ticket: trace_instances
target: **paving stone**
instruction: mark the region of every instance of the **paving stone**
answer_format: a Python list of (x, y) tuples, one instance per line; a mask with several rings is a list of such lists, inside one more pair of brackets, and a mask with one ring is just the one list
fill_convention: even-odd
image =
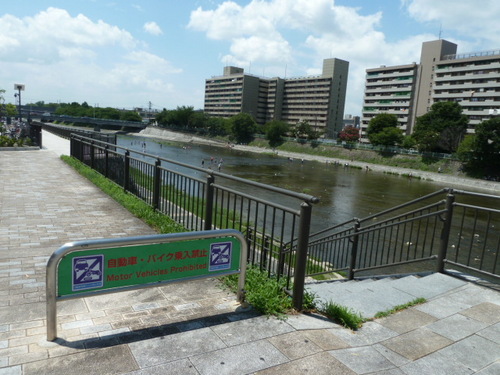
[(384, 341), (382, 344), (391, 350), (409, 359), (414, 360), (425, 356), (451, 344), (452, 341), (425, 328), (421, 328)]
[(363, 324), (362, 328), (356, 331), (348, 330), (350, 329), (328, 330), (333, 334), (341, 339), (348, 344), (353, 347), (371, 345), (378, 343), (393, 337), (397, 336), (397, 332), (391, 330), (376, 322), (368, 322)]
[(4, 368), (0, 368), (0, 375), (21, 375), (23, 374), (22, 367), (18, 365), (19, 366), (15, 366)]
[(269, 338), (268, 341), (284, 354), (291, 360), (293, 360), (314, 354), (315, 354), (323, 350), (318, 346), (305, 335), (301, 331), (296, 331)]
[(189, 358), (200, 374), (205, 375), (232, 375), (247, 374), (287, 362), (288, 360), (282, 353), (266, 340), (262, 340), (248, 343), (198, 355)]
[(478, 335), (474, 335), (455, 343), (446, 348), (442, 349), (439, 354), (441, 354), (449, 359), (462, 364), (467, 367), (477, 371), (497, 361), (500, 361), (500, 344), (491, 341)]
[(477, 372), (475, 373), (478, 375), (496, 375), (500, 374), (500, 361), (498, 361), (488, 366)]
[(182, 359), (177, 361), (176, 361), (165, 364), (149, 367), (131, 372), (126, 375), (199, 375), (199, 373), (189, 359)]
[(46, 317), (46, 304), (44, 303), (38, 302), (29, 304), (29, 308), (13, 308), (9, 306), (0, 307), (0, 320), (4, 324), (20, 323), (25, 322), (42, 319)]
[(147, 289), (142, 289), (117, 293), (112, 294), (108, 294), (90, 297), (85, 299), (85, 301), (90, 311), (114, 309), (131, 306), (131, 304), (136, 305), (147, 303), (156, 302), (164, 298), (161, 292), (156, 288), (145, 288)]
[(477, 333), (480, 336), (488, 339), (499, 344), (500, 344), (500, 323), (498, 323), (489, 327)]
[(472, 305), (457, 301), (455, 297), (455, 293), (450, 295), (447, 295), (436, 300), (429, 301), (421, 305), (415, 306), (414, 308), (437, 318), (442, 319), (470, 308)]
[(256, 372), (255, 375), (281, 375), (285, 374), (290, 375), (301, 375), (305, 374), (324, 375), (356, 375), (356, 373), (350, 369), (337, 359), (325, 351), (317, 354), (292, 361)]
[(486, 302), (494, 303), (500, 306), (500, 293), (496, 290), (470, 283), (449, 294), (456, 302), (464, 305), (473, 306)]
[(485, 302), (474, 306), (461, 312), (462, 315), (469, 317), (482, 322), (490, 324), (494, 324), (500, 322), (500, 305), (489, 302)]
[(296, 315), (292, 315), (288, 317), (286, 322), (290, 325), (297, 330), (323, 329), (332, 328), (336, 328), (340, 326), (329, 319), (322, 315), (316, 314), (298, 314)]
[(427, 326), (427, 328), (436, 333), (444, 337), (446, 337), (452, 340), (457, 341), (466, 337), (488, 326), (488, 324), (484, 323), (468, 317), (464, 316), (460, 314), (456, 314), (449, 317), (438, 321)]
[(307, 330), (301, 331), (303, 335), (313, 342), (323, 350), (329, 350), (342, 349), (350, 347), (349, 345), (337, 336), (333, 334), (330, 330), (323, 329), (321, 330)]
[(202, 329), (174, 334), (169, 336), (161, 337), (143, 341), (134, 342), (129, 345), (135, 359), (141, 368), (165, 363), (207, 352), (227, 347), (222, 340), (209, 328), (202, 328)]
[(359, 374), (387, 370), (395, 368), (394, 364), (372, 347), (360, 347), (356, 348), (352, 348), (330, 351), (329, 353), (355, 372)]
[(233, 322), (223, 325), (211, 327), (212, 329), (228, 346), (232, 346), (259, 340), (273, 336), (279, 335), (293, 331), (292, 327), (283, 321), (272, 317), (266, 317), (262, 316), (259, 317)]
[(422, 326), (435, 322), (437, 318), (412, 308), (410, 308), (405, 310), (401, 311), (384, 318), (378, 319), (377, 322), (383, 326), (388, 328), (398, 333), (405, 333)]
[(23, 365), (23, 375), (51, 375), (55, 374), (76, 375), (87, 374), (85, 375), (96, 374), (120, 374), (132, 371), (137, 370), (138, 366), (130, 352), (126, 346), (121, 345), (108, 348), (103, 348), (99, 350), (87, 350), (83, 352), (48, 359), (41, 361), (33, 362)]
[(407, 375), (421, 375), (425, 374), (440, 375), (465, 375), (472, 374), (474, 371), (457, 362), (451, 360), (438, 352), (436, 352), (401, 367), (401, 370)]
[(372, 347), (385, 357), (392, 363), (396, 366), (402, 366), (410, 362), (410, 360), (391, 350), (381, 344), (374, 344), (376, 345), (372, 345)]

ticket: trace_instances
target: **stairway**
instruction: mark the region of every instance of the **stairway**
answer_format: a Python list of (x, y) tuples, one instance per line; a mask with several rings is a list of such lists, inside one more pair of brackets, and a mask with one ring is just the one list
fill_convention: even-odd
[(373, 318), (376, 313), (389, 310), (398, 305), (405, 304), (421, 297), (428, 300), (462, 286), (467, 282), (439, 273), (434, 273), (427, 276), (421, 277), (413, 275), (399, 278), (388, 277), (387, 278), (339, 281), (327, 281), (307, 283), (304, 289), (316, 295), (316, 302), (323, 303), (330, 301), (340, 305), (348, 307), (359, 313), (365, 318)]

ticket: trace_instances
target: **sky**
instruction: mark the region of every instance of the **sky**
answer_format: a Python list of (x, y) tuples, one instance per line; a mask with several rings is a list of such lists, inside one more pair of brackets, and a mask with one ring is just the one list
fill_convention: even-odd
[(222, 75), (224, 66), (230, 65), (244, 68), (246, 72), (257, 76), (287, 78), (321, 74), (323, 59), (333, 57), (350, 61), (345, 114), (361, 115), (366, 69), (419, 62), (422, 42), (441, 38), (458, 44), (458, 53), (500, 50), (500, 1), (496, 0), (178, 0), (35, 0), (9, 1), (3, 0), (0, 9), (0, 88), (7, 91), (3, 94), (6, 103), (16, 103), (14, 84), (25, 84), (21, 103), (46, 102), (87, 102), (90, 106), (126, 108), (174, 109), (178, 106), (191, 106), (198, 110), (203, 108), (205, 79)]

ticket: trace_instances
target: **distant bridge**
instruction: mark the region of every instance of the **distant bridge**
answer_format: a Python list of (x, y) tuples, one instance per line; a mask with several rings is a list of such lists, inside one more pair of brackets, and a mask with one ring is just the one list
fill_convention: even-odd
[(43, 122), (55, 122), (55, 121), (68, 123), (72, 123), (89, 124), (99, 127), (105, 126), (110, 127), (108, 126), (119, 128), (134, 128), (140, 130), (146, 128), (147, 124), (141, 122), (125, 121), (120, 120), (96, 118), (88, 117), (79, 117), (63, 115), (56, 115), (51, 113), (39, 111), (31, 111), (27, 108), (23, 108), (21, 112), (23, 117), (32, 119), (39, 118)]

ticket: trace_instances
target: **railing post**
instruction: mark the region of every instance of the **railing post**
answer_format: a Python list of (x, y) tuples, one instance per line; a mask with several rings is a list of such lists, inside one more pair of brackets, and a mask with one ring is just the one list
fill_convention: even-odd
[(307, 258), (308, 247), (312, 210), (312, 206), (304, 201), (301, 205), (300, 214), (299, 230), (297, 242), (297, 248), (294, 274), (293, 297), (293, 305), (296, 310), (301, 311), (303, 306), (303, 302), (305, 279), (306, 274)]
[(215, 180), (214, 176), (212, 174), (208, 174), (207, 179), (206, 186), (205, 207), (204, 230), (211, 230), (212, 228), (213, 207), (214, 201), (214, 189), (213, 184)]
[(95, 150), (94, 146), (94, 142), (93, 139), (90, 143), (90, 166), (93, 170), (94, 168), (94, 160), (95, 156), (94, 154)]
[(109, 146), (107, 144), (105, 147), (105, 177), (108, 178), (109, 162), (109, 154), (108, 150)]
[(160, 168), (161, 162), (160, 158), (155, 161), (153, 184), (154, 184), (153, 189), (153, 200), (152, 205), (155, 210), (159, 208), (161, 181), (161, 170)]
[(353, 280), (356, 266), (359, 237), (358, 233), (359, 231), (360, 226), (360, 222), (356, 217), (355, 222), (353, 227), (354, 233), (354, 234), (351, 241), (352, 245), (351, 249), (351, 253), (349, 269), (348, 278), (349, 280)]
[(70, 156), (75, 157), (75, 140), (73, 136), (70, 136)]
[(127, 149), (124, 155), (124, 176), (123, 185), (124, 191), (129, 191), (130, 171), (130, 153)]
[(444, 271), (444, 260), (446, 259), (452, 220), (455, 197), (452, 193), (449, 193), (446, 198), (446, 211), (442, 229), (440, 237), (440, 245), (436, 268), (436, 272), (443, 273)]

